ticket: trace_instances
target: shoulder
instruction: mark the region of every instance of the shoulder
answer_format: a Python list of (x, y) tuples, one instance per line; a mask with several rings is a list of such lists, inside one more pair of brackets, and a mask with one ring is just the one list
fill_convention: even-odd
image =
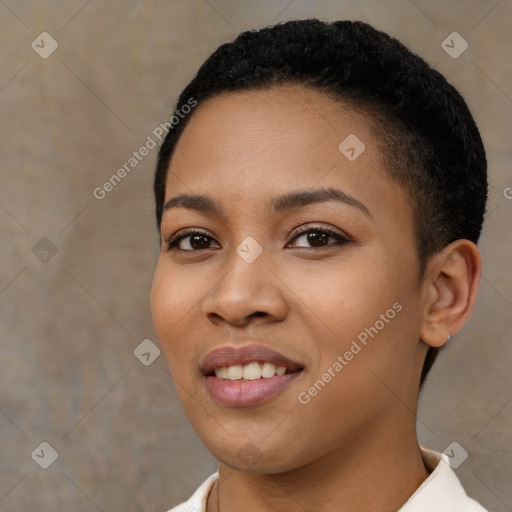
[(169, 510), (168, 512), (206, 512), (206, 501), (211, 490), (218, 477), (218, 473), (216, 472), (206, 479), (197, 489), (189, 500)]
[(430, 472), (429, 476), (409, 499), (398, 512), (489, 512), (467, 495), (457, 476), (449, 464), (447, 456), (442, 455), (434, 451), (421, 448), (423, 459)]

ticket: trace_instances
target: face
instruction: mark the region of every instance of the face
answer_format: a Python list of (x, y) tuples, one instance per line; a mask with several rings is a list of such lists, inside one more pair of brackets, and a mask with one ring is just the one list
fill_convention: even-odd
[(402, 425), (413, 422), (418, 383), (425, 350), (419, 341), (420, 315), (419, 265), (415, 242), (411, 199), (387, 174), (380, 146), (365, 118), (321, 93), (294, 85), (267, 90), (224, 94), (197, 106), (178, 143), (169, 168), (162, 226), (162, 249), (155, 273), (151, 296), (153, 321), (186, 414), (207, 448), (222, 462), (233, 468), (258, 473), (278, 473), (302, 467), (337, 451), (347, 453), (366, 439), (383, 437)]

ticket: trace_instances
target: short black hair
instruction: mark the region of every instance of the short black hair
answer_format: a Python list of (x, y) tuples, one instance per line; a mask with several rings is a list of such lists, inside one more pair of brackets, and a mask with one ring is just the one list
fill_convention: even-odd
[[(232, 42), (221, 45), (202, 65), (193, 79), (180, 95), (174, 111), (179, 114), (192, 97), (199, 105), (209, 98), (228, 92), (259, 90), (285, 85), (299, 85), (323, 92), (356, 112), (366, 115), (373, 133), (379, 141), (389, 175), (408, 192), (414, 207), (415, 234), (422, 278), (429, 257), (456, 239), (467, 239), (477, 243), (482, 227), (487, 197), (487, 165), (484, 147), (477, 127), (463, 98), (445, 77), (393, 37), (361, 21), (323, 21), (316, 18), (285, 22), (261, 29), (243, 32)], [(165, 196), (165, 187), (169, 164), (178, 141), (194, 110), (169, 130), (159, 151), (154, 182), (157, 228), (161, 225)], [(429, 347), (423, 367), (420, 382), (421, 387), (440, 349)]]

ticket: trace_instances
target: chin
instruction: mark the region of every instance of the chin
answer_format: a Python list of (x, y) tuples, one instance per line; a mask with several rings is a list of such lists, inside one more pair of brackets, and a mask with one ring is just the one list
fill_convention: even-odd
[(293, 465), (290, 461), (277, 460), (277, 457), (273, 456), (268, 456), (262, 455), (258, 460), (248, 460), (240, 457), (238, 453), (226, 455), (224, 452), (222, 457), (216, 457), (219, 462), (236, 471), (257, 475), (272, 475), (281, 474), (296, 469), (297, 466)]
[(281, 474), (298, 468), (302, 464), (297, 460), (298, 456), (296, 447), (291, 451), (291, 444), (279, 439), (277, 443), (263, 442), (253, 442), (249, 439), (229, 439), (225, 442), (220, 443), (218, 439), (209, 441), (202, 439), (202, 440), (209, 452), (221, 463), (233, 470), (253, 474)]

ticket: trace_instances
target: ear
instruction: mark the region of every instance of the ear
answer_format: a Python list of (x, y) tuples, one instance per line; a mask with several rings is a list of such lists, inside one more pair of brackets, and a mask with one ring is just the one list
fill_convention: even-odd
[(422, 303), (422, 322), (420, 332), (420, 338), (427, 345), (433, 347), (439, 347), (445, 344), (450, 336), (458, 332), (466, 322), (471, 314), (474, 306), (481, 277), (482, 267), (480, 251), (474, 243), (468, 240), (460, 239), (450, 244), (432, 258), (427, 267), (423, 284)]

